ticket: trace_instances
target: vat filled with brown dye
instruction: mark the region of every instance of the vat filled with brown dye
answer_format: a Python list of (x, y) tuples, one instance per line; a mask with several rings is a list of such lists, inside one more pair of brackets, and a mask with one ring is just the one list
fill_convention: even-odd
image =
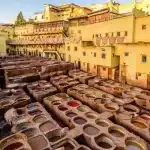
[(97, 137), (95, 139), (96, 144), (101, 148), (106, 149), (111, 149), (112, 148), (114, 144), (112, 140), (106, 135), (104, 134), (102, 134)]
[(50, 121), (49, 121), (42, 123), (39, 127), (41, 132), (47, 132), (52, 130), (55, 129), (55, 124)]
[(30, 145), (32, 149), (33, 150), (44, 150), (44, 147), (45, 149), (48, 145), (47, 140), (43, 137), (45, 136), (40, 135), (35, 137), (34, 137), (28, 140), (28, 142)]
[(74, 117), (74, 122), (79, 125), (82, 125), (86, 123), (87, 122), (84, 118), (80, 117), (76, 117), (75, 119)]
[(88, 124), (89, 125), (85, 125), (83, 128), (83, 131), (88, 135), (97, 135), (99, 133), (99, 129), (98, 129), (92, 125)]

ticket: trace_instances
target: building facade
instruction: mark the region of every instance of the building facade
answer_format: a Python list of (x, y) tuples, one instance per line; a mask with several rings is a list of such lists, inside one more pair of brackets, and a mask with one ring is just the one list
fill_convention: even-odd
[(21, 26), (14, 26), (14, 32), (13, 39), (8, 40), (7, 43), (11, 50), (17, 54), (21, 53), (27, 55), (42, 56), (64, 60), (75, 63), (81, 67), (81, 69), (102, 77), (141, 87), (150, 89), (150, 55), (149, 51), (150, 43), (150, 16), (147, 15), (147, 12), (140, 8), (143, 2), (137, 3), (133, 2), (129, 12), (118, 10), (122, 7), (117, 3), (111, 1), (109, 3), (105, 4), (103, 8), (97, 9), (93, 6), (89, 8), (80, 6), (73, 4), (62, 5), (62, 6), (45, 5), (41, 16), (43, 21), (39, 21), (37, 16), (34, 23)]

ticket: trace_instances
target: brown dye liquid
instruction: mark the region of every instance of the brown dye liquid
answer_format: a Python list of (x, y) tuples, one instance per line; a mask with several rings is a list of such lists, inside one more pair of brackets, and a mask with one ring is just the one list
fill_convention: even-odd
[(136, 112), (136, 111), (130, 108), (125, 108), (127, 107), (123, 108), (127, 111), (132, 112)]
[(124, 137), (124, 135), (121, 131), (117, 130), (114, 129), (113, 131), (113, 129), (109, 132), (112, 136), (117, 137)]
[(34, 119), (35, 124), (36, 123), (41, 123), (45, 121), (47, 119), (45, 117), (41, 116), (37, 117)]
[(106, 149), (110, 149), (112, 146), (110, 144), (103, 141), (98, 142), (100, 143), (96, 143), (101, 147)]
[(93, 114), (90, 114), (90, 113), (86, 115), (87, 117), (91, 119), (95, 119), (97, 117)]
[(52, 122), (51, 122), (50, 121), (45, 123), (41, 125), (40, 124), (40, 128), (41, 132), (46, 132), (51, 130), (56, 127), (55, 126)]
[(75, 148), (72, 144), (68, 143), (67, 143), (63, 145), (64, 149), (65, 150), (73, 150)]
[(3, 150), (15, 150), (21, 147), (22, 145), (23, 147), (23, 144), (19, 142), (15, 142), (17, 143), (13, 143), (4, 148)]
[(38, 130), (37, 132), (37, 129), (28, 129), (26, 130), (25, 130), (21, 133), (23, 133), (29, 138), (33, 137), (36, 133), (37, 135)]
[(108, 109), (113, 110), (117, 110), (115, 108), (107, 105), (105, 107)]
[(85, 119), (81, 118), (77, 118), (73, 121), (76, 123), (81, 125), (86, 123), (87, 121)]
[(95, 135), (100, 131), (98, 129), (90, 125), (87, 126), (82, 130), (89, 135)]
[(59, 110), (64, 111), (68, 110), (69, 109), (63, 106), (61, 106), (60, 105)]
[(77, 115), (78, 114), (76, 114), (72, 112), (65, 114), (70, 118), (71, 118)]
[(96, 124), (102, 127), (108, 127), (110, 125), (104, 121), (96, 121)]
[(29, 143), (32, 149), (33, 150), (42, 150), (47, 147), (48, 144), (44, 137), (40, 135), (40, 136), (35, 137), (31, 139), (29, 139), (28, 143)]
[(50, 142), (55, 142), (59, 140), (60, 139), (62, 138), (59, 136), (54, 136), (50, 138), (49, 139)]
[(144, 124), (140, 122), (135, 122), (137, 121), (131, 123), (133, 124), (133, 125), (137, 127), (142, 128), (143, 129), (148, 127)]

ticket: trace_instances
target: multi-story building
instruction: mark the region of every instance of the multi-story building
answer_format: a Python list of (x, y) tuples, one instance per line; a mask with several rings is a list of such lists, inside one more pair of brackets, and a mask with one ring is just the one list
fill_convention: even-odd
[(114, 80), (150, 89), (150, 71), (149, 67), (150, 63), (149, 45), (150, 39), (149, 35), (150, 29), (150, 16), (147, 15), (148, 10), (141, 9), (141, 5), (144, 8), (146, 1), (137, 3), (133, 0), (132, 7), (123, 7), (120, 11), (121, 5), (110, 0), (110, 2), (105, 4), (103, 8), (97, 9), (93, 6), (89, 8), (80, 6), (73, 4), (62, 5), (62, 6), (45, 5), (44, 10), (41, 14), (41, 18), (35, 17), (35, 23), (23, 25), (24, 26), (14, 26), (15, 35), (13, 40), (8, 41), (8, 45), (17, 53), (23, 53), (27, 55), (32, 55), (45, 56), (58, 59), (61, 59), (72, 62), (79, 65), (84, 70), (105, 78)]
[(0, 56), (3, 56), (7, 54), (5, 53), (9, 53), (10, 46), (6, 44), (6, 40), (14, 38), (13, 37), (14, 31), (13, 24), (0, 24)]

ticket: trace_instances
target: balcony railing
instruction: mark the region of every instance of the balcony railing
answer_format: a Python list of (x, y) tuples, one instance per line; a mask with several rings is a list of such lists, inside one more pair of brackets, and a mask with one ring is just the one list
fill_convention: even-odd
[(25, 36), (28, 35), (36, 35), (45, 34), (49, 34), (52, 33), (50, 34), (56, 33), (60, 33), (68, 30), (67, 29), (66, 27), (52, 27), (50, 28), (37, 28), (30, 32), (23, 33), (21, 34)]
[(47, 44), (51, 45), (64, 44), (64, 38), (42, 38), (44, 39), (40, 39), (28, 40), (8, 40), (7, 43), (9, 45), (37, 45), (42, 44), (40, 45), (45, 44), (43, 45)]

